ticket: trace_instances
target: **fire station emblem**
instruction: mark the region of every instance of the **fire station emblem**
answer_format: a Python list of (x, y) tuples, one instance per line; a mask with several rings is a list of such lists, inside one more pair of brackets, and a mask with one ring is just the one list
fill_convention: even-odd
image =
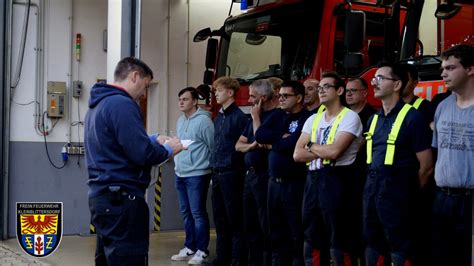
[(54, 202), (50, 203), (40, 202), (26, 202), (20, 203), (16, 202), (17, 238), (22, 249), (31, 256), (40, 257), (45, 257), (52, 254), (54, 250), (58, 247), (62, 236), (62, 202)]

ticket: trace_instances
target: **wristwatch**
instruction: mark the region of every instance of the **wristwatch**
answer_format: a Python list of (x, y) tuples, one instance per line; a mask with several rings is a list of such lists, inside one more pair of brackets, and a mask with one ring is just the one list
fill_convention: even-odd
[(310, 152), (311, 152), (311, 147), (313, 144), (313, 142), (309, 142), (306, 146), (306, 150)]

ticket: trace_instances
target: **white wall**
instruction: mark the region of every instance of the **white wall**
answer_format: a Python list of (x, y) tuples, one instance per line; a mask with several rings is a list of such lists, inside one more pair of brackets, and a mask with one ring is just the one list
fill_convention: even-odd
[[(154, 71), (156, 83), (149, 92), (148, 113), (148, 132), (167, 132), (175, 129), (176, 121), (180, 114), (177, 108), (177, 92), (187, 86), (198, 86), (202, 80), (207, 42), (193, 43), (192, 39), (196, 32), (203, 28), (218, 29), (223, 23), (229, 11), (230, 0), (142, 0), (142, 10), (141, 57)], [(108, 0), (44, 0), (45, 5), (44, 54), (44, 88), (43, 99), (46, 99), (46, 81), (66, 81), (70, 91), (70, 80), (83, 80), (83, 93), (80, 99), (71, 98), (67, 109), (68, 115), (60, 119), (51, 135), (47, 136), (49, 142), (77, 142), (83, 140), (83, 126), (69, 129), (70, 122), (84, 121), (90, 89), (98, 78), (105, 79), (107, 74), (107, 53), (103, 51), (103, 30), (107, 29)], [(36, 7), (32, 7), (22, 77), (13, 97), (16, 103), (27, 103), (34, 100), (36, 71), (36, 37), (38, 33), (37, 27), (39, 20)], [(42, 142), (44, 138), (35, 132), (33, 112), (35, 104), (23, 105), (13, 104), (11, 112), (11, 141), (25, 141)], [(24, 6), (14, 5), (12, 41), (12, 69), (15, 69), (24, 14)], [(76, 33), (81, 33), (82, 37), (80, 62), (75, 60), (74, 42)], [(233, 14), (240, 13), (239, 4), (234, 4)], [(47, 107), (43, 106), (42, 113)]]
[[(231, 2), (227, 0), (194, 0), (190, 1), (182, 0), (142, 0), (142, 59), (152, 67), (158, 85), (149, 91), (148, 115), (148, 131), (166, 133), (170, 130), (175, 131), (176, 121), (180, 115), (177, 105), (177, 93), (183, 88), (189, 86), (199, 86), (202, 82), (207, 42), (193, 43), (192, 39), (196, 32), (206, 27), (217, 30), (222, 25), (227, 16)], [(232, 14), (240, 14), (239, 5), (235, 3)], [(170, 4), (168, 15), (168, 2)]]
[[(36, 72), (36, 56), (39, 51), (44, 53), (44, 88), (43, 99), (46, 99), (46, 85), (48, 81), (62, 81), (67, 83), (70, 91), (70, 80), (82, 80), (84, 89), (82, 97), (78, 99), (72, 98), (67, 108), (67, 113), (65, 117), (60, 119), (52, 133), (48, 137), (48, 141), (57, 142), (66, 142), (70, 140), (74, 142), (83, 141), (83, 127), (79, 125), (79, 136), (77, 126), (72, 128), (71, 136), (69, 136), (69, 123), (77, 121), (82, 121), (86, 112), (89, 89), (95, 82), (96, 78), (105, 78), (106, 70), (106, 54), (102, 49), (102, 32), (107, 28), (107, 0), (50, 0), (45, 2), (45, 9), (44, 46), (39, 50), (36, 46), (36, 38), (39, 34), (38, 26), (40, 15), (37, 8), (32, 8), (28, 32), (28, 40), (25, 52), (22, 75), (18, 88), (15, 90), (14, 101), (18, 103), (25, 103), (34, 101)], [(11, 111), (11, 125), (10, 132), (12, 141), (43, 141), (43, 137), (37, 134), (34, 129), (34, 120), (33, 113), (35, 104), (31, 104), (26, 106), (13, 103)], [(12, 70), (16, 67), (25, 7), (21, 5), (14, 4), (12, 39)], [(81, 56), (80, 62), (74, 59), (74, 45), (76, 33), (82, 33)], [(45, 110), (46, 106), (42, 107), (41, 113)]]

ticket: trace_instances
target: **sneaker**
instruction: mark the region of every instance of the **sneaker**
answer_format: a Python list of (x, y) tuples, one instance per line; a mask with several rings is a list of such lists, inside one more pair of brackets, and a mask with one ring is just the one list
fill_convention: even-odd
[(209, 255), (204, 252), (200, 250), (198, 250), (194, 255), (191, 260), (188, 261), (188, 264), (195, 265), (199, 265), (206, 261), (207, 261), (208, 256)]
[(171, 258), (171, 260), (176, 261), (181, 261), (188, 260), (191, 256), (195, 254), (196, 253), (192, 250), (186, 247), (184, 247), (184, 248), (180, 250), (178, 254), (173, 255)]

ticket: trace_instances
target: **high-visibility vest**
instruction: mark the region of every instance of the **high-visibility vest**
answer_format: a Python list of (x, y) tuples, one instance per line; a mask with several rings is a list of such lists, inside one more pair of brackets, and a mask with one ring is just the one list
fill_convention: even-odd
[(412, 106), (416, 109), (418, 110), (418, 109), (423, 101), (423, 99), (419, 97), (415, 100), (415, 101)]
[[(326, 145), (333, 144), (334, 140), (338, 126), (342, 119), (349, 110), (347, 107), (344, 107), (337, 116), (336, 119), (333, 124), (329, 133), (328, 138), (326, 142)], [(313, 122), (311, 136), (311, 142), (315, 143), (316, 141), (316, 133), (320, 122), (323, 116), (323, 112), (319, 112), (319, 109)], [(330, 164), (331, 160), (327, 159), (323, 159), (323, 164)], [(309, 162), (306, 164), (309, 165)]]
[[(408, 104), (404, 104), (403, 108), (401, 110), (398, 114), (392, 127), (391, 131), (388, 136), (387, 142), (387, 146), (384, 164), (387, 165), (393, 165), (393, 163), (395, 152), (395, 143), (398, 137), (399, 132), (402, 124), (408, 112), (412, 106)], [(376, 113), (372, 120), (369, 130), (366, 134), (366, 139), (367, 143), (366, 147), (367, 151), (367, 164), (372, 164), (372, 150), (373, 142), (372, 138), (374, 134), (378, 119), (378, 115)]]
[(318, 108), (317, 112), (316, 113), (318, 114), (323, 113), (326, 109), (326, 107), (325, 106), (321, 104)]

